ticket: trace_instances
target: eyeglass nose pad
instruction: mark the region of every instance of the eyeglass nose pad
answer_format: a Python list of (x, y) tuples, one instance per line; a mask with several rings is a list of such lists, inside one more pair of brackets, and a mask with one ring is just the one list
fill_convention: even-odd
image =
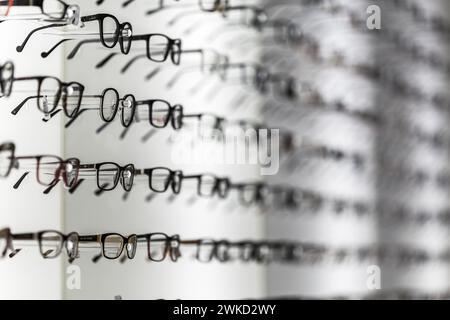
[(67, 15), (68, 21), (73, 25), (81, 27), (84, 27), (84, 23), (81, 21), (80, 16), (80, 10), (81, 12), (79, 5), (75, 5), (73, 4), (68, 6), (66, 13), (67, 13)]
[(72, 164), (68, 162), (67, 164), (66, 162), (65, 168), (65, 172), (69, 174), (73, 172), (74, 168), (73, 164)]
[(47, 95), (44, 95), (43, 98), (43, 105), (44, 119), (48, 121), (51, 119), (50, 113), (49, 110), (49, 105)]
[(122, 32), (122, 37), (131, 37), (132, 35), (132, 30), (129, 28), (125, 29), (123, 29)]
[(122, 177), (123, 179), (127, 179), (131, 178), (131, 171), (128, 169), (124, 170), (122, 173)]
[(132, 102), (128, 100), (122, 100), (122, 103), (121, 104), (123, 108), (131, 108), (132, 106)]

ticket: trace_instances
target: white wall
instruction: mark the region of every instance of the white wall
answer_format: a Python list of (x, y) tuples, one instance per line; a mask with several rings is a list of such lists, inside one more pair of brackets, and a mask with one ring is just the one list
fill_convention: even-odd
[[(57, 188), (49, 195), (42, 195), (44, 188), (38, 185), (34, 173), (30, 175), (16, 191), (12, 187), (23, 171), (12, 173), (9, 178), (0, 181), (0, 228), (10, 227), (13, 232), (31, 232), (48, 229), (62, 229), (62, 203), (61, 192)], [(0, 260), (0, 299), (58, 299), (62, 297), (61, 285), (62, 263), (60, 259), (52, 260), (45, 260), (40, 256), (36, 242), (34, 247), (26, 248), (12, 259), (7, 258)], [(60, 122), (57, 120), (47, 124), (41, 121), (42, 116), (37, 109), (36, 102), (29, 102), (16, 117), (10, 114), (11, 110), (25, 98), (27, 94), (14, 92), (9, 99), (0, 98), (0, 143), (10, 141), (16, 143), (16, 155), (61, 154), (63, 138)], [(57, 55), (44, 61), (39, 54), (42, 50), (48, 49), (55, 41), (49, 37), (45, 36), (33, 38), (22, 54), (18, 54), (15, 49), (35, 25), (24, 22), (5, 22), (0, 25), (0, 37), (1, 41), (0, 56), (0, 65), (9, 60), (13, 61), (16, 67), (16, 76), (50, 75), (61, 76), (63, 69), (63, 60)], [(36, 83), (18, 83), (14, 83), (14, 90), (36, 90)]]

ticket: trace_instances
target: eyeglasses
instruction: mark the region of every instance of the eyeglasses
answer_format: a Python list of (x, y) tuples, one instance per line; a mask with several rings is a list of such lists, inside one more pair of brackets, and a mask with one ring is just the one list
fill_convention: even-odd
[[(184, 124), (184, 119), (191, 118), (198, 119), (198, 125), (199, 133), (203, 136), (213, 136), (214, 130), (223, 130), (226, 119), (207, 113), (195, 114), (184, 114), (182, 105), (177, 104), (172, 106), (168, 101), (160, 99), (153, 99), (151, 100), (136, 101), (136, 121), (144, 120), (148, 118), (150, 125), (156, 128), (166, 128), (170, 122), (173, 129), (178, 130), (182, 128)], [(147, 109), (140, 108), (137, 106), (147, 106)], [(148, 111), (148, 116), (143, 112)]]
[[(133, 122), (135, 118), (136, 108), (136, 98), (131, 94), (126, 94), (123, 98), (119, 98), (119, 94), (117, 90), (113, 88), (108, 88), (103, 90), (102, 95), (83, 95), (81, 104), (76, 113), (66, 125), (67, 128), (73, 123), (84, 113), (88, 111), (99, 111), (100, 117), (104, 122), (109, 123), (114, 120), (118, 112), (120, 112), (120, 116), (121, 124), (127, 129)], [(48, 115), (51, 119), (60, 109), (56, 109)], [(95, 103), (89, 99), (99, 99), (99, 102)]]
[[(102, 43), (103, 46), (110, 49), (115, 47), (119, 43), (121, 54), (127, 54), (130, 52), (132, 41), (131, 37), (133, 32), (131, 23), (126, 22), (120, 24), (117, 18), (108, 14), (98, 14), (96, 15), (81, 17), (81, 22), (98, 21), (99, 25), (99, 33), (100, 39), (84, 39), (79, 41), (74, 47), (67, 57), (69, 59), (73, 59), (83, 45), (93, 43)], [(64, 38), (57, 43), (47, 51), (42, 52), (41, 55), (44, 59), (47, 57), (62, 44), (68, 41), (78, 40), (71, 38)], [(64, 33), (65, 36), (71, 36), (71, 33)], [(81, 34), (73, 34), (76, 35), (83, 35)]]
[(238, 74), (234, 74), (242, 83), (254, 86), (260, 93), (267, 93), (269, 84), (273, 84), (275, 92), (289, 99), (297, 99), (297, 84), (295, 79), (289, 75), (285, 74), (276, 74), (269, 72), (269, 70), (259, 65), (252, 65), (239, 63), (237, 64), (229, 64), (225, 66), (227, 74), (227, 79), (232, 78), (232, 72), (237, 70)]
[(9, 16), (11, 8), (16, 7), (38, 7), (43, 15), (54, 20), (58, 20), (66, 18), (68, 14), (68, 10), (71, 6), (60, 0), (42, 0), (36, 1), (0, 0), (0, 6), (8, 6), (4, 16)]
[(292, 22), (288, 20), (277, 19), (272, 20), (271, 18), (266, 24), (262, 26), (266, 28), (271, 28), (273, 31), (273, 35), (276, 42), (283, 43), (288, 43), (297, 44), (304, 39), (304, 35), (302, 31), (299, 26)]
[(38, 82), (37, 91), (37, 95), (28, 97), (17, 106), (11, 113), (15, 116), (29, 100), (37, 99), (37, 105), (39, 110), (46, 114), (53, 112), (61, 102), (64, 111), (67, 117), (74, 117), (77, 113), (80, 107), (83, 94), (85, 88), (83, 85), (77, 82), (64, 82), (55, 77), (49, 76), (36, 76), (34, 77), (28, 77), (14, 78), (12, 82), (21, 81), (29, 81), (33, 80)]
[(8, 177), (13, 167), (14, 163), (15, 149), (15, 145), (12, 143), (2, 143), (4, 144), (0, 144), (0, 178), (4, 178)]
[(14, 78), (14, 64), (9, 61), (4, 64), (0, 66), (0, 97), (5, 96), (3, 97), (7, 97), (11, 95), (12, 86)]
[(216, 194), (221, 198), (227, 198), (230, 188), (230, 182), (228, 178), (219, 178), (213, 175), (207, 174), (201, 175), (183, 175), (182, 180), (197, 180), (197, 192), (199, 196), (208, 197), (212, 197)]
[[(121, 24), (115, 16), (108, 14), (96, 14), (94, 15), (84, 16), (80, 18), (83, 28), (85, 22), (97, 21), (99, 25), (99, 39), (90, 39), (82, 41), (75, 47), (75, 53), (68, 54), (70, 59), (79, 49), (82, 44), (100, 42), (107, 48), (114, 48), (119, 42), (122, 53), (126, 54), (129, 52), (131, 45), (132, 27), (130, 23), (126, 22)], [(36, 28), (31, 31), (24, 40), (16, 49), (18, 52), (22, 52), (32, 35), (37, 32), (46, 29), (66, 26), (71, 23), (65, 22), (67, 23), (54, 23)], [(60, 45), (65, 42), (74, 39), (64, 39), (60, 41), (48, 51), (41, 54), (43, 58), (47, 57), (52, 52)], [(65, 33), (66, 36), (71, 36), (71, 33)], [(78, 33), (73, 35), (79, 35)]]
[[(153, 99), (149, 100), (136, 101), (136, 106), (147, 106), (148, 118), (150, 125), (156, 128), (165, 128), (170, 123), (173, 129), (177, 130), (181, 129), (182, 125), (183, 111), (183, 107), (178, 104), (173, 106), (167, 101), (159, 99)], [(137, 116), (138, 122), (146, 116), (142, 114), (142, 108), (137, 108)]]
[(274, 262), (293, 262), (301, 253), (301, 245), (293, 242), (271, 241), (241, 241), (233, 242), (226, 240), (200, 239), (201, 240), (180, 240), (181, 245), (197, 245), (196, 259), (201, 262), (208, 263), (214, 260), (221, 262), (227, 262), (237, 260), (245, 262), (269, 263)]
[(183, 175), (181, 171), (174, 171), (167, 168), (161, 167), (154, 168), (150, 168), (142, 170), (136, 170), (136, 174), (144, 174), (148, 176), (149, 186), (150, 189), (155, 192), (160, 193), (166, 192), (170, 187), (173, 193), (176, 194), (180, 193), (182, 177)]
[(86, 242), (96, 242), (101, 244), (101, 248), (102, 250), (101, 255), (94, 257), (94, 263), (102, 256), (108, 259), (112, 260), (117, 259), (121, 256), (124, 249), (126, 250), (127, 256), (130, 259), (134, 259), (136, 253), (137, 247), (137, 236), (134, 234), (127, 237), (117, 233), (105, 233), (107, 234), (95, 235), (79, 235), (79, 243)]
[[(221, 262), (229, 261), (230, 256), (228, 255), (228, 251), (231, 246), (231, 243), (225, 240), (217, 241), (210, 239), (203, 239), (191, 242), (197, 244), (197, 248), (196, 257), (198, 261), (203, 262), (211, 262), (214, 258)], [(185, 241), (184, 243), (189, 243)]]
[[(59, 157), (51, 155), (40, 155), (36, 156), (22, 156), (20, 157), (14, 156), (13, 160), (14, 162), (13, 167), (19, 169), (19, 164), (21, 160), (31, 160), (35, 163), (37, 182), (44, 186), (52, 186), (62, 180), (66, 188), (70, 188), (76, 184), (78, 180), (80, 160), (76, 158), (71, 158), (64, 160)], [(21, 177), (14, 187), (18, 188), (23, 179)]]
[(163, 233), (151, 233), (149, 234), (143, 234), (137, 236), (138, 242), (147, 241), (147, 249), (148, 259), (155, 262), (160, 262), (165, 260), (168, 254), (172, 262), (176, 262), (181, 255), (179, 251), (180, 243), (179, 235), (169, 236)]
[[(31, 240), (37, 240), (39, 248), (40, 253), (44, 259), (50, 259), (57, 258), (61, 253), (64, 247), (66, 249), (69, 259), (74, 260), (78, 255), (78, 241), (79, 237), (77, 232), (73, 232), (66, 235), (58, 231), (50, 230), (47, 230), (36, 233), (26, 233), (10, 234), (10, 241), (22, 240), (26, 241)], [(11, 255), (9, 256), (12, 257), (20, 251), (20, 249), (15, 249)], [(8, 247), (12, 250), (12, 244)]]
[[(169, 82), (168, 86), (170, 87), (174, 86), (187, 71), (196, 71), (198, 69), (202, 72), (217, 73), (221, 79), (225, 80), (226, 76), (225, 67), (229, 62), (229, 58), (227, 55), (221, 54), (214, 50), (210, 49), (188, 49), (180, 51), (180, 61), (182, 56), (197, 54), (201, 57), (199, 68), (189, 68), (190, 69), (185, 68), (176, 73)], [(148, 59), (148, 53), (135, 55), (127, 62), (121, 70), (121, 74), (127, 72), (131, 67), (134, 64), (141, 59)], [(95, 66), (98, 68), (102, 68), (115, 56), (119, 53), (110, 53)], [(157, 47), (155, 50), (159, 50)]]
[[(106, 191), (110, 191), (116, 188), (119, 182), (119, 181), (125, 191), (129, 192), (132, 189), (135, 175), (135, 169), (133, 164), (129, 164), (125, 166), (121, 166), (116, 163), (110, 162), (102, 162), (104, 163), (90, 164), (82, 164), (79, 166), (80, 170), (80, 175), (85, 175), (95, 171), (96, 176), (97, 186), (99, 190)], [(95, 170), (88, 170), (93, 169)]]
[(134, 41), (138, 41), (142, 40), (146, 42), (146, 53), (149, 60), (156, 62), (165, 62), (170, 55), (172, 63), (176, 65), (180, 65), (180, 58), (182, 50), (181, 47), (182, 43), (180, 39), (172, 39), (167, 36), (163, 34), (146, 34), (144, 35), (137, 35), (130, 37)]
[(239, 192), (239, 198), (242, 204), (245, 205), (251, 205), (251, 204), (260, 202), (263, 197), (262, 192), (266, 185), (262, 183), (250, 183), (246, 184), (232, 184), (231, 187), (233, 189), (237, 189)]
[[(200, 10), (207, 12), (214, 12), (222, 10), (224, 6), (228, 4), (228, 0), (200, 0), (193, 2), (182, 2), (183, 7), (190, 6), (199, 6)], [(174, 5), (167, 5), (167, 0), (159, 0), (158, 7), (147, 11), (147, 15), (155, 14), (166, 9), (174, 9), (180, 6)], [(136, 0), (128, 0), (125, 5), (128, 5)], [(100, 4), (104, 2), (104, 0), (98, 0), (97, 4)], [(174, 0), (177, 1), (179, 0)]]

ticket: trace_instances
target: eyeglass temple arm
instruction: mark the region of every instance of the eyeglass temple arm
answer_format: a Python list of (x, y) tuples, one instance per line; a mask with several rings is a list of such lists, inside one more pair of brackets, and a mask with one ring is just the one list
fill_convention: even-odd
[(106, 56), (106, 57), (101, 60), (96, 64), (96, 68), (99, 69), (101, 68), (107, 63), (115, 56), (119, 54), (120, 53), (114, 52), (110, 53)]
[(183, 181), (185, 179), (200, 179), (201, 177), (201, 175), (183, 175), (182, 177)]
[[(188, 68), (181, 69), (175, 73), (173, 77), (167, 82), (166, 86), (167, 88), (171, 88), (176, 85), (181, 78), (183, 76), (190, 72), (194, 72), (197, 71), (197, 67), (186, 67)], [(203, 53), (202, 55), (201, 68), (201, 72), (204, 72), (205, 66), (205, 64), (203, 58)], [(183, 50), (182, 53), (184, 52)]]
[(82, 40), (79, 42), (78, 43), (69, 54), (67, 57), (67, 59), (73, 59), (76, 54), (77, 54), (80, 49), (82, 45), (92, 43), (97, 43), (102, 41), (99, 39), (84, 39), (86, 40)]
[(96, 165), (94, 164), (81, 164), (77, 167), (80, 169), (95, 169), (96, 167)]
[(78, 239), (80, 243), (81, 242), (99, 242), (99, 240), (100, 240), (98, 235), (80, 235)]
[[(89, 111), (92, 109), (80, 109), (82, 110), (78, 111), (76, 115), (72, 118), (65, 124), (65, 128), (69, 128), (81, 115), (87, 111)], [(60, 108), (59, 111), (61, 110)]]
[(58, 47), (62, 44), (68, 41), (71, 41), (76, 39), (70, 38), (66, 38), (68, 39), (63, 39), (58, 42), (51, 48), (47, 51), (45, 51), (41, 52), (41, 56), (42, 58), (46, 58)]
[(26, 98), (18, 105), (18, 106), (11, 111), (11, 114), (16, 115), (29, 100), (36, 99), (40, 97), (41, 96), (30, 96)]
[(16, 51), (18, 52), (22, 52), (24, 48), (30, 39), (33, 34), (37, 32), (45, 29), (58, 27), (62, 27), (67, 25), (67, 23), (63, 24), (51, 24), (40, 27), (37, 28), (31, 31), (24, 40), (22, 44), (16, 47)]
[(11, 234), (11, 238), (14, 240), (33, 240), (37, 238), (37, 235), (33, 233), (19, 233), (15, 234)]
[(147, 58), (147, 54), (140, 54), (142, 55), (137, 55), (132, 58), (129, 62), (124, 65), (124, 66), (120, 71), (122, 74), (126, 72), (131, 66), (132, 65), (138, 60), (142, 59), (143, 58)]
[(46, 188), (43, 192), (43, 194), (47, 195), (48, 194), (56, 187), (61, 180), (59, 178), (55, 178), (48, 187), (49, 188)]
[(198, 239), (194, 240), (179, 240), (179, 243), (183, 245), (196, 245), (200, 244), (202, 240)]

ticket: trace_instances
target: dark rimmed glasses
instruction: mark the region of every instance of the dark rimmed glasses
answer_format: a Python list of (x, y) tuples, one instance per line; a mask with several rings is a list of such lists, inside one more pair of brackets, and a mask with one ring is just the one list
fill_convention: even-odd
[(156, 128), (165, 128), (170, 123), (173, 129), (177, 130), (181, 129), (183, 122), (182, 123), (183, 115), (183, 107), (178, 104), (172, 106), (168, 101), (160, 99), (150, 99), (146, 100), (136, 101), (137, 111), (137, 116), (139, 120), (145, 118), (145, 112), (142, 116), (142, 108), (139, 108), (139, 106), (145, 106), (148, 113), (148, 118), (150, 125)]
[[(44, 259), (50, 259), (57, 258), (61, 253), (64, 247), (66, 249), (68, 257), (72, 260), (78, 257), (78, 250), (79, 236), (77, 232), (72, 232), (66, 235), (58, 231), (52, 230), (47, 230), (36, 233), (11, 233), (10, 237), (12, 241), (17, 240), (21, 241), (22, 240), (26, 241), (31, 240), (37, 240), (39, 248), (40, 253)], [(20, 250), (15, 249), (13, 254), (17, 254)], [(11, 254), (10, 257), (14, 257)]]
[(133, 164), (129, 164), (125, 166), (120, 166), (119, 164), (112, 162), (102, 162), (104, 163), (90, 164), (82, 164), (79, 166), (80, 170), (80, 176), (91, 176), (90, 173), (95, 172), (97, 185), (98, 189), (104, 191), (110, 191), (115, 189), (119, 183), (119, 182), (125, 191), (128, 192), (132, 190), (135, 174), (135, 168)]
[(11, 61), (7, 61), (2, 65), (0, 65), (0, 97), (9, 97), (11, 93), (14, 79), (14, 73), (15, 69), (14, 65)]
[(41, 14), (53, 20), (62, 20), (68, 16), (68, 10), (71, 6), (60, 0), (32, 0), (34, 1), (26, 0), (0, 0), (0, 6), (8, 6), (4, 15), (9, 17), (10, 8), (17, 7), (36, 7), (40, 9)]
[[(108, 14), (96, 14), (94, 15), (84, 16), (80, 18), (81, 23), (89, 22), (98, 21), (99, 27), (99, 35), (100, 39), (91, 39), (80, 41), (74, 49), (75, 52), (69, 53), (69, 58), (73, 57), (79, 49), (82, 44), (100, 42), (107, 48), (114, 48), (119, 42), (122, 53), (127, 54), (131, 47), (132, 25), (127, 22), (121, 24), (115, 16)], [(33, 29), (25, 38), (21, 45), (17, 46), (16, 51), (21, 53), (33, 34), (44, 29), (63, 27), (68, 25), (72, 22), (61, 22), (59, 23), (54, 23)], [(65, 42), (72, 39), (64, 39), (60, 41), (48, 51), (41, 54), (43, 58), (47, 57), (52, 52), (60, 45)], [(67, 37), (71, 35), (70, 33), (66, 33)]]
[(5, 178), (9, 176), (13, 167), (14, 163), (15, 149), (15, 145), (12, 143), (2, 143), (4, 144), (0, 144), (0, 178)]
[(37, 95), (31, 96), (28, 97), (19, 104), (11, 113), (15, 116), (29, 100), (37, 99), (37, 105), (39, 110), (46, 114), (53, 112), (57, 107), (61, 103), (66, 116), (72, 118), (77, 114), (80, 107), (83, 94), (85, 89), (83, 85), (77, 82), (64, 82), (57, 78), (52, 76), (35, 76), (33, 77), (26, 77), (14, 78), (12, 82), (21, 81), (37, 81)]
[(155, 262), (160, 262), (165, 260), (169, 256), (172, 262), (176, 262), (181, 255), (179, 250), (180, 244), (180, 239), (178, 235), (170, 236), (164, 233), (151, 233), (147, 234), (137, 235), (138, 242), (147, 242), (147, 249), (148, 259)]
[(95, 262), (102, 256), (107, 259), (113, 260), (119, 258), (122, 254), (125, 248), (128, 259), (134, 259), (136, 253), (137, 247), (137, 236), (133, 234), (127, 237), (124, 236), (118, 233), (104, 233), (106, 234), (94, 235), (79, 235), (79, 243), (88, 242), (93, 242), (100, 243), (101, 247), (101, 254), (94, 257), (93, 261)]
[(157, 62), (163, 62), (167, 60), (170, 55), (172, 63), (176, 65), (180, 65), (180, 58), (182, 50), (182, 41), (179, 39), (172, 39), (167, 36), (163, 34), (158, 34), (156, 33), (154, 34), (135, 35), (131, 37), (132, 41), (140, 41), (142, 40), (146, 42), (146, 50), (147, 58), (152, 61)]
[(121, 124), (125, 127), (129, 127), (133, 121), (135, 115), (136, 109), (136, 100), (133, 94), (126, 94), (123, 98), (119, 98), (119, 96), (116, 90), (112, 88), (108, 88), (103, 92), (101, 100), (100, 111), (100, 116), (104, 122), (109, 122), (113, 121), (117, 113), (120, 111), (121, 120)]
[(187, 180), (193, 180), (197, 182), (197, 195), (204, 197), (212, 197), (217, 194), (220, 198), (226, 198), (229, 193), (231, 184), (228, 178), (219, 178), (214, 175), (210, 174), (203, 174), (199, 175), (182, 175), (182, 181)]
[[(101, 119), (108, 124), (113, 121), (118, 113), (120, 113), (120, 120), (123, 127), (128, 128), (133, 122), (135, 118), (136, 108), (136, 100), (133, 94), (128, 94), (120, 98), (117, 90), (113, 88), (105, 88), (101, 95), (83, 95), (81, 104), (76, 113), (66, 125), (67, 128), (69, 126), (74, 122), (84, 113), (88, 111), (98, 111)], [(59, 110), (56, 110), (49, 115), (51, 119)], [(94, 103), (89, 99), (98, 99), (100, 102)]]
[[(35, 163), (34, 165), (36, 169), (36, 178), (39, 184), (46, 186), (51, 186), (62, 180), (66, 188), (71, 188), (77, 183), (79, 174), (80, 160), (76, 158), (71, 158), (64, 160), (58, 156), (48, 155), (39, 155), (35, 156), (19, 156), (21, 157), (14, 156), (13, 163), (14, 168), (20, 169), (20, 161), (25, 160), (29, 160)], [(17, 183), (15, 187), (18, 187)]]
[[(213, 136), (215, 130), (223, 131), (226, 120), (225, 118), (216, 116), (208, 113), (186, 114), (185, 115), (183, 106), (179, 104), (171, 105), (168, 101), (160, 99), (152, 99), (146, 100), (136, 101), (136, 121), (145, 120), (148, 118), (150, 125), (156, 128), (165, 128), (170, 124), (174, 130), (178, 130), (183, 127), (185, 119), (197, 119), (199, 132), (201, 136)], [(147, 107), (144, 109), (138, 107), (141, 106)]]
[(264, 183), (244, 183), (242, 184), (231, 184), (230, 188), (238, 190), (240, 202), (244, 205), (249, 205), (262, 202), (264, 197), (264, 192), (266, 191), (267, 185)]
[(149, 188), (153, 191), (157, 193), (163, 193), (167, 191), (170, 187), (173, 193), (176, 194), (180, 193), (181, 187), (181, 183), (183, 175), (181, 171), (178, 170), (174, 171), (168, 168), (162, 167), (156, 167), (154, 168), (149, 168), (141, 170), (136, 170), (136, 174), (145, 174), (148, 178), (149, 184)]
[[(64, 160), (58, 156), (48, 155), (18, 156), (15, 155), (15, 145), (12, 143), (4, 143), (0, 145), (0, 178), (7, 178), (13, 169), (20, 169), (20, 162), (29, 160), (36, 171), (36, 178), (39, 183), (44, 186), (51, 186), (62, 180), (65, 187), (70, 188), (76, 184), (78, 180), (80, 160), (76, 158), (69, 158)], [(24, 176), (16, 183), (15, 187), (18, 188), (23, 179), (28, 173), (27, 171)], [(30, 169), (27, 166), (26, 169)]]
[[(256, 90), (263, 94), (267, 93), (269, 89), (269, 85), (273, 85), (273, 90), (278, 94), (292, 100), (296, 99), (298, 94), (297, 82), (295, 78), (287, 74), (281, 73), (272, 73), (266, 68), (257, 64), (236, 63), (224, 65), (224, 68), (228, 79), (237, 78), (242, 83), (254, 86)], [(237, 74), (233, 74), (233, 72), (237, 72)]]
[[(100, 39), (94, 38), (81, 40), (77, 43), (69, 54), (67, 58), (72, 59), (78, 52), (83, 45), (91, 43), (96, 43), (100, 42), (105, 48), (114, 48), (119, 42), (120, 52), (123, 54), (129, 54), (131, 47), (133, 30), (132, 25), (128, 22), (120, 23), (115, 16), (108, 14), (98, 14), (94, 15), (81, 17), (81, 22), (99, 21), (99, 33)], [(46, 59), (51, 53), (64, 43), (68, 41), (77, 40), (70, 38), (63, 38), (47, 51), (42, 52), (41, 56)], [(70, 33), (66, 33), (65, 36), (70, 36)]]

